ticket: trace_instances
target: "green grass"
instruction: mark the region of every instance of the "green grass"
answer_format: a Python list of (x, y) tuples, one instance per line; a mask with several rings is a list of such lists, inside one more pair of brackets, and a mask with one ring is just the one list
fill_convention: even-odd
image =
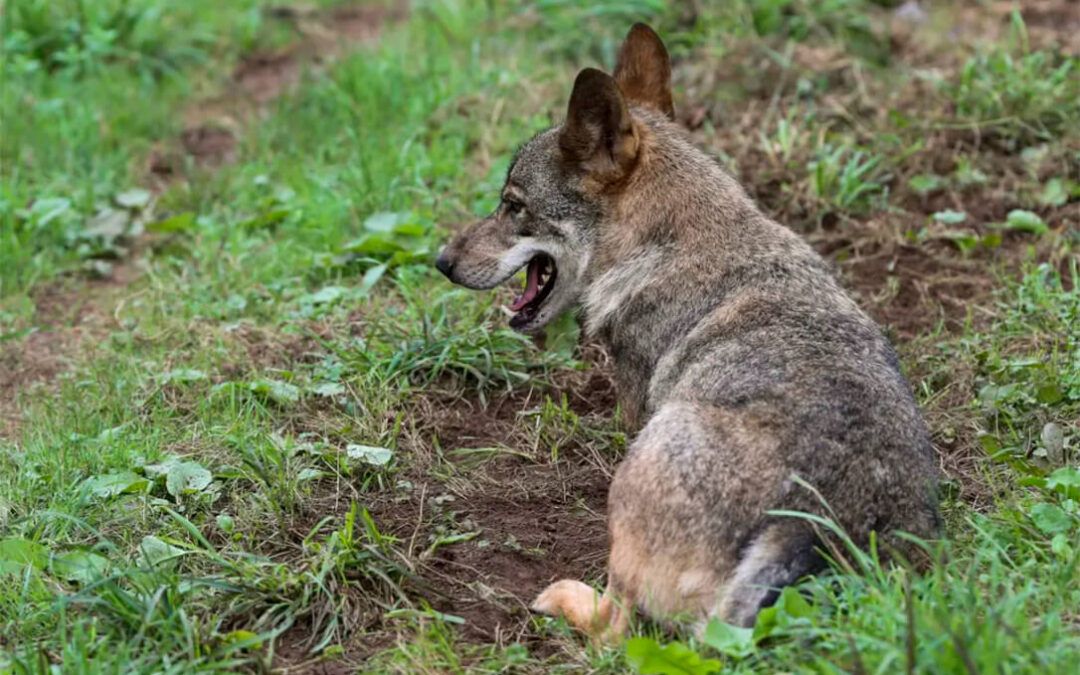
[[(176, 110), (209, 92), (242, 53), (293, 39), (251, 2), (28, 2), (6, 7), (0, 100), (0, 366), (30, 369), (36, 346), (54, 339), (60, 374), (11, 390), (24, 419), (16, 433), (0, 438), (0, 673), (254, 673), (302, 659), (343, 660), (364, 673), (532, 673), (711, 672), (805, 672), (1066, 673), (1080, 654), (1080, 526), (1077, 419), (1080, 415), (1080, 302), (1074, 258), (1080, 241), (1067, 209), (1076, 199), (1068, 149), (1080, 133), (1073, 111), (1075, 59), (1029, 48), (1018, 23), (1011, 43), (955, 47), (930, 96), (901, 110), (891, 89), (911, 74), (878, 27), (889, 3), (749, 1), (707, 7), (694, 18), (664, 2), (419, 3), (375, 45), (313, 73), (243, 134), (236, 162), (153, 194), (140, 192), (147, 153), (180, 131)], [(842, 215), (841, 248), (823, 240), (841, 266), (877, 251), (892, 283), (911, 277), (896, 246), (917, 250), (996, 287), (970, 300), (960, 328), (931, 323), (900, 349), (946, 462), (947, 544), (927, 544), (935, 563), (919, 573), (846, 551), (834, 574), (805, 584), (750, 634), (715, 626), (704, 641), (640, 624), (628, 649), (589, 650), (559, 622), (536, 618), (500, 644), (463, 638), (455, 611), (436, 612), (424, 572), (433, 552), (482, 545), (486, 524), (473, 522), (465, 496), (506, 480), (486, 470), (516, 461), (523, 475), (542, 469), (572, 497), (582, 465), (609, 472), (627, 443), (615, 426), (570, 407), (585, 371), (570, 321), (548, 336), (548, 350), (507, 330), (498, 303), (507, 297), (451, 288), (429, 265), (447, 231), (491, 209), (514, 146), (561, 115), (575, 68), (610, 61), (627, 24), (640, 17), (660, 25), (677, 58), (678, 83), (736, 53), (789, 55), (793, 46), (837, 46), (881, 109), (853, 100), (842, 78), (800, 79), (789, 61), (775, 103), (721, 82), (687, 103), (723, 101), (731, 115), (709, 120), (697, 136), (755, 185), (776, 182), (765, 207), (813, 233), (825, 212)], [(505, 437), (447, 441), (438, 415), (496, 416)], [(87, 261), (134, 259), (140, 276), (126, 287), (100, 285), (85, 276)], [(953, 149), (944, 141), (956, 126), (1000, 135), (1013, 145)], [(944, 194), (973, 212), (957, 225), (928, 216), (944, 207), (919, 202)], [(742, 111), (765, 111), (767, 121), (737, 139), (723, 133)], [(113, 212), (151, 232), (147, 238), (101, 232)], [(410, 504), (406, 523), (370, 514), (398, 502)], [(976, 206), (998, 199), (1001, 222), (982, 222)], [(642, 663), (649, 657), (683, 660), (683, 671)], [(62, 313), (40, 306), (50, 293), (66, 294)], [(87, 329), (79, 318), (87, 298), (96, 318)]]
[(1009, 141), (1027, 143), (1052, 140), (1059, 137), (1065, 129), (1075, 129), (1080, 121), (1080, 114), (1071, 103), (1080, 100), (1080, 86), (1077, 75), (1080, 61), (1074, 56), (1030, 49), (1026, 28), (1018, 13), (1012, 15), (1010, 43), (971, 57), (961, 68), (948, 94), (954, 103), (957, 118), (974, 128), (982, 128), (1002, 136)]
[(160, 0), (24, 0), (7, 4), (2, 25), (5, 50), (0, 65), (5, 85), (0, 93), (0, 164), (4, 165), (0, 192), (0, 240), (3, 250), (0, 295), (7, 296), (26, 288), (35, 281), (51, 278), (73, 261), (92, 255), (94, 217), (113, 204), (116, 195), (142, 183), (152, 142), (178, 133), (184, 122), (177, 110), (206, 80), (226, 74), (233, 56), (263, 41), (279, 39), (280, 27), (267, 24), (257, 1), (168, 3)]

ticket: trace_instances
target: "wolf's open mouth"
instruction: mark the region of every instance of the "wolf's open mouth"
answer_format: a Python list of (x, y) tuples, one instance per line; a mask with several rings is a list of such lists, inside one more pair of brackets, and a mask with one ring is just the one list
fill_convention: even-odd
[(528, 324), (535, 318), (540, 306), (553, 289), (557, 276), (557, 269), (553, 259), (545, 254), (539, 254), (530, 260), (527, 268), (525, 289), (521, 295), (517, 297), (509, 307), (510, 311), (515, 312), (510, 321), (510, 327), (515, 328), (520, 328)]

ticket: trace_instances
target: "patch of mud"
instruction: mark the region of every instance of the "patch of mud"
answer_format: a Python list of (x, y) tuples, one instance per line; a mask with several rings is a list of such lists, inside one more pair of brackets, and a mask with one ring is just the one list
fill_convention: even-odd
[[(528, 638), (529, 603), (548, 583), (561, 578), (594, 580), (602, 574), (606, 559), (606, 497), (616, 457), (599, 456), (581, 433), (571, 435), (553, 457), (552, 446), (528, 433), (545, 395), (556, 401), (566, 393), (568, 405), (586, 423), (606, 425), (614, 412), (614, 390), (608, 373), (599, 367), (582, 373), (564, 373), (554, 388), (520, 391), (502, 395), (483, 407), (472, 401), (425, 401), (414, 419), (423, 420), (423, 426), (410, 435), (415, 460), (409, 493), (371, 507), (377, 521), (403, 540), (418, 561), (418, 578), (433, 609), (465, 619), (459, 631), (470, 641), (501, 643)], [(469, 450), (505, 447), (510, 453), (494, 452), (488, 459)], [(467, 541), (438, 546), (439, 537), (468, 537)], [(446, 480), (433, 480), (431, 476), (445, 473)], [(429, 456), (438, 449), (438, 460)]]
[[(183, 149), (197, 164), (213, 167), (230, 162), (234, 159), (237, 142), (235, 135), (226, 128), (209, 124), (204, 124), (190, 127), (182, 131), (180, 135), (180, 142)], [(172, 176), (176, 171), (175, 165), (162, 165), (162, 170), (156, 170), (152, 167), (156, 174)]]
[(331, 9), (325, 22), (331, 29), (338, 39), (355, 42), (370, 40), (377, 37), (386, 22), (403, 19), (408, 10), (407, 3), (400, 3), (391, 7), (367, 5), (343, 5)]
[(245, 57), (233, 72), (232, 81), (243, 95), (258, 104), (264, 104), (285, 93), (292, 91), (300, 78), (301, 67), (296, 49), (280, 53), (255, 53)]
[(420, 578), (442, 597), (432, 599), (433, 608), (465, 619), (461, 631), (467, 639), (485, 642), (503, 642), (510, 636), (517, 640), (525, 631), (529, 620), (528, 604), (548, 583), (561, 578), (594, 580), (604, 571), (607, 543), (604, 515), (609, 481), (607, 474), (589, 465), (569, 463), (561, 466), (528, 466), (520, 462), (500, 460), (486, 470), (476, 489), (443, 493), (456, 499), (447, 505), (458, 519), (476, 527), (477, 537), (467, 542), (439, 548), (423, 560)]
[(940, 322), (948, 332), (962, 330), (971, 306), (987, 299), (994, 286), (994, 281), (977, 261), (960, 259), (934, 254), (924, 247), (893, 244), (840, 263), (846, 285), (854, 291), (862, 306), (882, 325), (891, 328), (899, 339), (910, 339), (934, 330)]

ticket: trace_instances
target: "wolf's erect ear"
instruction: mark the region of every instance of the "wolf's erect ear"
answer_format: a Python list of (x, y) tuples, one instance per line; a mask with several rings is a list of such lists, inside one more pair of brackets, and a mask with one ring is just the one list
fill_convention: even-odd
[(617, 57), (614, 75), (616, 81), (626, 99), (631, 102), (652, 107), (665, 114), (669, 119), (674, 119), (674, 110), (671, 91), (671, 67), (668, 53), (660, 37), (648, 26), (642, 23), (637, 23), (631, 28), (624, 41)]
[(624, 99), (613, 77), (595, 68), (586, 68), (579, 73), (575, 81), (568, 108), (567, 117), (559, 137), (559, 146), (567, 160), (578, 163), (588, 170), (599, 173), (620, 173), (630, 167), (636, 157), (638, 149), (638, 139)]

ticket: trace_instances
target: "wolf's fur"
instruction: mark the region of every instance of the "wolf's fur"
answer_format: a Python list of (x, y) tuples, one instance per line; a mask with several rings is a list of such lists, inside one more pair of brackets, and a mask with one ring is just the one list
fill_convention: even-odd
[(566, 121), (525, 143), (510, 168), (500, 208), (449, 243), (437, 264), (454, 282), (485, 289), (506, 280), (539, 251), (553, 258), (559, 273), (549, 297), (519, 330), (536, 331), (570, 305), (581, 306), (586, 333), (605, 342), (614, 356), (621, 403), (632, 425), (645, 422), (616, 474), (609, 493), (610, 552), (607, 590), (600, 596), (579, 581), (558, 581), (540, 595), (533, 608), (561, 616), (598, 639), (618, 638), (635, 607), (655, 617), (688, 616), (699, 623), (713, 616), (751, 626), (759, 610), (775, 600), (778, 589), (822, 568), (823, 537), (804, 520), (767, 514), (772, 509), (832, 515), (858, 545), (867, 546), (873, 531), (895, 544), (894, 530), (932, 538), (938, 531), (934, 464), (927, 433), (895, 355), (878, 328), (840, 287), (827, 264), (797, 235), (763, 215), (744, 190), (671, 121), (670, 68), (663, 44), (651, 29), (639, 24), (629, 33), (613, 77), (588, 68), (577, 77)]

